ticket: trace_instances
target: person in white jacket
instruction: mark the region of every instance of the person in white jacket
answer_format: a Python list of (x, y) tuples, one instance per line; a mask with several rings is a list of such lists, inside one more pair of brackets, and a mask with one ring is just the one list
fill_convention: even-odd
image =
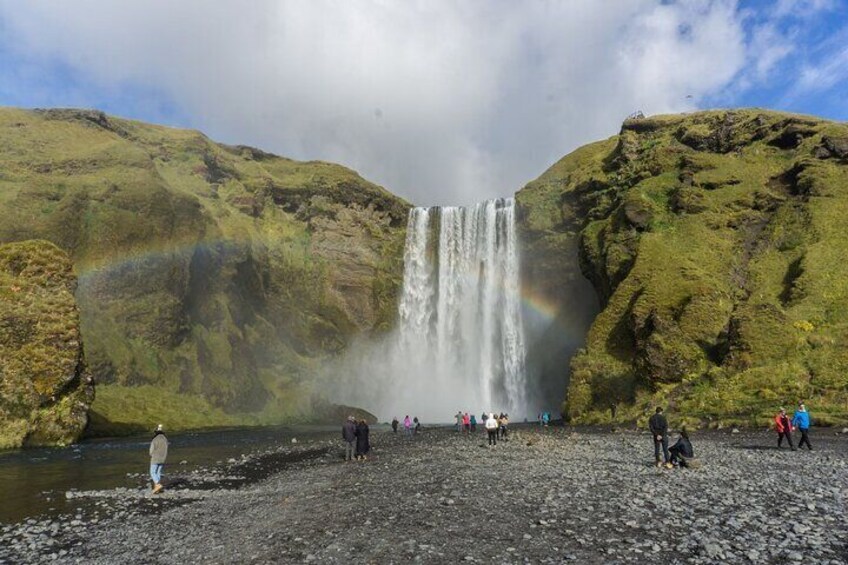
[(485, 423), (485, 427), (488, 434), (488, 445), (497, 445), (497, 435), (499, 426), (498, 421), (495, 417), (494, 413), (490, 413), (487, 418)]

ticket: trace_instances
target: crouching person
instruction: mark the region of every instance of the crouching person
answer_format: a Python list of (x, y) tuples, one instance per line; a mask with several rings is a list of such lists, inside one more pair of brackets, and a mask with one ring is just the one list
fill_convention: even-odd
[(684, 427), (680, 432), (680, 436), (675, 444), (669, 448), (670, 458), (670, 462), (676, 466), (687, 467), (689, 460), (694, 459), (694, 451), (687, 432)]

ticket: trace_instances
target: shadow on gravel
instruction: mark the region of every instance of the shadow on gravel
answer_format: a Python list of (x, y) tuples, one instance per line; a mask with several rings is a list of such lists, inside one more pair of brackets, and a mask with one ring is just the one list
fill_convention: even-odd
[(257, 483), (284, 469), (291, 464), (318, 459), (326, 456), (330, 449), (326, 447), (293, 452), (283, 452), (264, 455), (233, 464), (227, 471), (229, 475), (217, 481), (196, 483), (184, 478), (176, 478), (167, 485), (167, 489), (178, 490), (208, 491), (213, 490), (232, 490)]
[(728, 446), (730, 447), (728, 448), (740, 450), (759, 451), (784, 451), (788, 452), (792, 451), (788, 448), (781, 449), (775, 446), (757, 445), (743, 445), (736, 444)]

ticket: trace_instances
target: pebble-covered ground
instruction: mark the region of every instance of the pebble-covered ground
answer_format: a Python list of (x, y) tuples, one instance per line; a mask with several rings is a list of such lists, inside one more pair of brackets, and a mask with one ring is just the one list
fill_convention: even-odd
[(831, 430), (813, 430), (814, 452), (777, 450), (774, 435), (766, 432), (704, 432), (691, 435), (701, 469), (656, 469), (652, 464), (652, 444), (648, 433), (582, 430), (517, 428), (509, 441), (487, 448), (483, 435), (465, 436), (448, 429), (430, 429), (410, 440), (381, 429), (372, 431), (374, 451), (367, 462), (343, 463), (340, 441), (316, 441), (247, 456), (203, 477), (172, 477), (173, 487), (160, 496), (133, 489), (70, 494), (90, 501), (77, 515), (51, 520), (36, 520), (0, 529), (0, 562), (159, 563), (412, 563), (563, 563), (848, 563), (848, 435)]

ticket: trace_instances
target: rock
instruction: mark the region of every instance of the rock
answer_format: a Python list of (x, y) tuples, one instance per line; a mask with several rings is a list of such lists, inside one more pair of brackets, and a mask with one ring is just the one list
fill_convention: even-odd
[(708, 557), (714, 559), (719, 557), (724, 553), (721, 547), (717, 542), (709, 541), (702, 544), (704, 551)]
[(0, 449), (42, 445), (66, 445), (77, 440), (88, 422), (87, 410), (93, 400), (94, 386), (84, 360), (79, 313), (74, 294), (77, 284), (71, 261), (67, 254), (52, 243), (40, 239), (0, 245), (0, 276), (3, 286), (0, 298), (0, 371), (3, 385), (0, 389), (0, 426), (4, 431), (0, 439)]

